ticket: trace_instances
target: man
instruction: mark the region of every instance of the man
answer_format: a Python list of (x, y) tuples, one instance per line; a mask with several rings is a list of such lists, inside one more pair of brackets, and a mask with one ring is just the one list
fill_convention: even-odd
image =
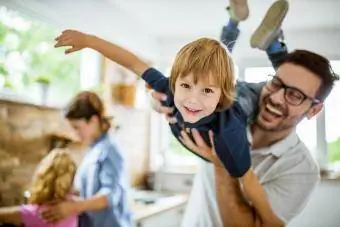
[[(266, 83), (254, 85), (238, 86), (238, 95), (249, 95), (249, 103), (240, 103), (244, 109), (252, 112), (250, 103), (256, 101), (258, 105), (257, 113), (249, 125), (249, 141), (251, 146), (252, 166), (266, 194), (265, 202), (269, 203), (277, 218), (285, 225), (304, 208), (319, 179), (319, 170), (308, 150), (295, 132), (296, 125), (305, 117), (309, 119), (315, 116), (322, 110), (324, 100), (329, 94), (335, 81), (339, 79), (332, 70), (329, 61), (320, 55), (304, 50), (298, 50), (288, 54), (284, 45), (279, 40), (281, 32), (280, 27), (288, 9), (287, 1), (279, 0), (271, 6), (260, 26), (253, 35), (250, 46), (265, 50), (276, 69), (276, 75)], [(188, 136), (184, 136), (183, 141), (187, 147), (205, 157), (209, 156), (212, 163), (201, 161), (199, 170), (196, 175), (182, 226), (186, 227), (245, 226), (267, 226), (243, 196), (242, 187), (237, 179), (230, 177), (226, 170), (220, 166), (213, 149), (209, 148), (197, 133), (192, 141)], [(231, 41), (235, 42), (237, 35), (233, 40), (231, 29), (238, 35), (237, 26), (239, 22), (246, 19), (249, 13), (246, 0), (231, 0), (229, 10), (231, 17), (231, 22), (223, 29), (222, 40), (232, 51)], [(171, 108), (161, 107), (159, 102), (155, 102), (155, 109), (161, 113), (171, 113)], [(157, 100), (164, 98), (161, 93), (153, 93), (153, 97)], [(170, 123), (177, 120), (167, 117)], [(253, 94), (257, 94), (259, 99), (254, 98)]]

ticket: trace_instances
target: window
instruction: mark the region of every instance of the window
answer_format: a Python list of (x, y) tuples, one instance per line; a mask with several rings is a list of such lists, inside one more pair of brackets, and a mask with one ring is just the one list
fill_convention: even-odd
[[(325, 118), (326, 126), (326, 137), (328, 148), (328, 159), (329, 163), (332, 163), (338, 165), (340, 164), (340, 123), (339, 119), (340, 111), (340, 86), (339, 81), (333, 89), (332, 93), (330, 94), (325, 103), (325, 112), (326, 120)], [(340, 61), (332, 61), (332, 67), (336, 73), (340, 74)]]
[(266, 81), (268, 77), (268, 75), (272, 75), (275, 74), (275, 70), (271, 67), (250, 67), (245, 69), (245, 77), (244, 77), (246, 82), (256, 83), (259, 82)]
[(62, 106), (79, 90), (80, 84), (79, 74), (80, 58), (80, 54), (75, 54), (65, 57), (63, 49), (56, 49), (53, 47), (54, 43), (54, 38), (60, 33), (57, 29), (42, 22), (31, 20), (19, 14), (4, 7), (0, 7), (0, 87), (1, 93), (5, 93), (16, 94), (30, 102), (38, 104), (46, 104), (56, 106)]

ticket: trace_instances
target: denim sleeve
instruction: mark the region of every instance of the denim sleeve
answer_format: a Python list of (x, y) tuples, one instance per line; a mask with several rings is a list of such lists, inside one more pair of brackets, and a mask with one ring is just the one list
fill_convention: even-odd
[(265, 84), (264, 82), (258, 83), (249, 83), (241, 81), (238, 81), (236, 85), (236, 102), (238, 102), (247, 118), (248, 123), (252, 121), (255, 118), (258, 111), (259, 100), (262, 89), (263, 88)]
[(119, 182), (121, 177), (121, 173), (123, 172), (122, 158), (119, 156), (112, 157), (116, 151), (110, 149), (101, 156), (99, 160), (99, 164), (100, 166), (98, 176), (99, 174), (99, 190), (96, 194), (102, 195), (106, 196), (110, 208), (118, 204), (120, 198), (123, 192), (121, 191), (123, 190), (120, 186)]

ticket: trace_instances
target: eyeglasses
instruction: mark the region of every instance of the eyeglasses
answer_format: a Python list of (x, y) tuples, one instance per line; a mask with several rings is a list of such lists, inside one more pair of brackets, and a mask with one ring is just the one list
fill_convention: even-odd
[(272, 76), (270, 77), (272, 78), (267, 81), (266, 88), (270, 91), (275, 93), (282, 89), (284, 89), (284, 96), (285, 100), (288, 104), (296, 106), (301, 105), (304, 101), (308, 99), (312, 102), (312, 105), (320, 103), (320, 101), (307, 95), (303, 92), (297, 88), (286, 85), (281, 79), (276, 76)]

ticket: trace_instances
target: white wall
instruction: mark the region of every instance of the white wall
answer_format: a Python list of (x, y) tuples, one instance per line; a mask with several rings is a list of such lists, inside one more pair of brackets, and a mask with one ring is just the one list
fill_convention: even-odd
[[(340, 59), (340, 48), (339, 44), (340, 40), (340, 29), (324, 28), (326, 29), (320, 29), (298, 30), (285, 31), (285, 37), (289, 50), (300, 49), (306, 49), (312, 51), (314, 51), (327, 57), (331, 60), (336, 60)], [(233, 53), (234, 60), (241, 70), (245, 67), (256, 66), (270, 66), (270, 64), (265, 53), (265, 52), (256, 49), (252, 49), (249, 44), (249, 40), (251, 35), (251, 31), (242, 31), (236, 44)], [(163, 65), (169, 64), (181, 47), (187, 43), (195, 39), (194, 37), (179, 37), (177, 38), (165, 39), (167, 38), (159, 39), (160, 49), (159, 49), (161, 56), (160, 60)], [(216, 35), (211, 38), (218, 38)]]
[[(285, 32), (285, 36), (287, 45), (290, 51), (296, 49), (306, 49), (320, 54), (325, 56), (331, 60), (336, 60), (340, 59), (340, 49), (339, 45), (340, 37), (340, 29), (329, 29), (325, 29), (305, 30), (293, 31), (289, 31)], [(241, 36), (237, 43), (235, 47), (234, 58), (237, 63), (240, 67), (259, 66), (265, 66), (270, 64), (265, 53), (256, 49), (251, 49), (249, 45), (249, 39), (250, 35), (246, 34)]]

